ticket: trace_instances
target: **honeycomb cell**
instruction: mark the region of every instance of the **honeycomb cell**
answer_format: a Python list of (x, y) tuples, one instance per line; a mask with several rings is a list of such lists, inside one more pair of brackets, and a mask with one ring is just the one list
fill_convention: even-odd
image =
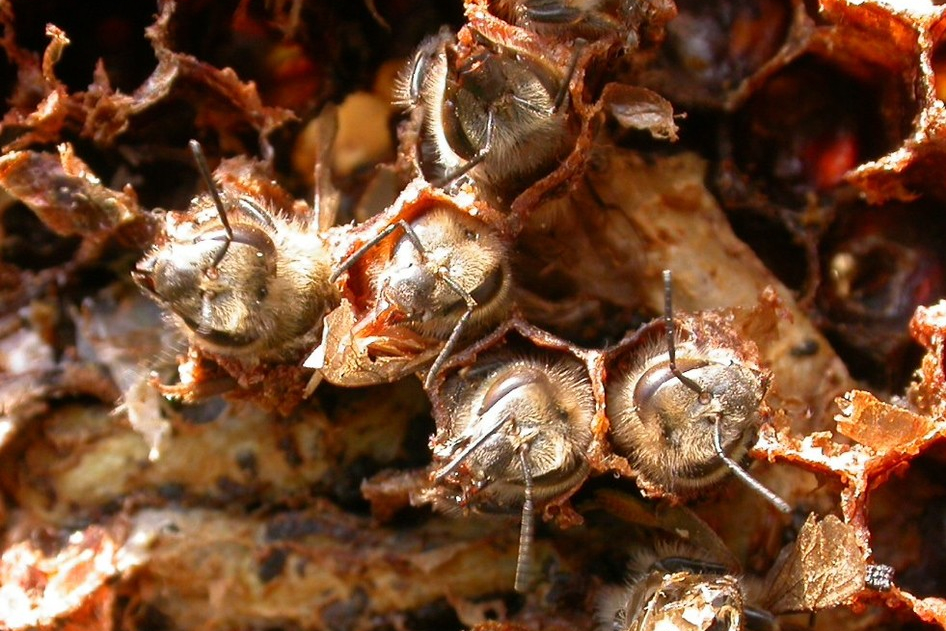
[(856, 377), (867, 379), (877, 386), (895, 391), (906, 385), (920, 357), (920, 349), (910, 338), (906, 328), (917, 306), (935, 303), (946, 294), (946, 262), (941, 245), (946, 235), (946, 228), (939, 209), (933, 204), (920, 202), (907, 205), (893, 203), (874, 207), (855, 204), (842, 208), (827, 235), (821, 249), (823, 276), (817, 302), (829, 335)]
[(721, 108), (736, 89), (776, 55), (784, 44), (792, 23), (793, 3), (786, 0), (753, 0), (749, 2), (730, 0), (709, 3), (698, 0), (677, 1), (678, 16), (667, 25), (667, 39), (656, 65), (644, 73), (645, 82), (684, 108)]
[(938, 481), (942, 479), (945, 467), (943, 450), (938, 448), (915, 460), (907, 474), (890, 480), (873, 493), (869, 504), (870, 526), (874, 534), (871, 541), (873, 557), (878, 562), (894, 566), (896, 584), (919, 598), (934, 597), (946, 597), (946, 576), (942, 571), (946, 558), (946, 549), (940, 544), (946, 536), (946, 493)]
[(822, 194), (840, 186), (846, 173), (864, 161), (880, 156), (895, 147), (906, 131), (902, 126), (889, 120), (884, 99), (876, 84), (863, 80), (824, 60), (807, 54), (773, 76), (735, 113), (731, 136), (734, 162), (751, 178), (763, 182), (768, 198), (775, 203), (799, 209), (807, 205), (812, 194)]
[(16, 22), (17, 44), (41, 55), (48, 42), (45, 32), (45, 24), (54, 24), (65, 31), (71, 42), (57, 68), (57, 76), (72, 90), (83, 90), (90, 84), (97, 63), (101, 60), (112, 86), (130, 93), (148, 76), (155, 64), (155, 58), (151, 47), (145, 37), (145, 29), (153, 19), (154, 7), (148, 3), (112, 1), (98, 2), (77, 12), (71, 3), (53, 0), (48, 2), (33, 2), (17, 1), (10, 3)]

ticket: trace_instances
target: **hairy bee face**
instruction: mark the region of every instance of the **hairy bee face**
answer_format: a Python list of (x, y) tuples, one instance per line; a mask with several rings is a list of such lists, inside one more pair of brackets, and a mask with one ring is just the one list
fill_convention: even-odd
[(328, 282), (329, 266), (317, 236), (305, 236), (303, 227), (274, 216), (247, 196), (225, 206), (230, 227), (229, 234), (218, 217), (200, 220), (214, 204), (206, 195), (194, 200), (189, 214), (197, 219), (198, 226), (169, 230), (166, 241), (154, 249), (138, 264), (133, 275), (136, 281), (171, 312), (197, 346), (214, 353), (246, 359), (280, 355), (286, 349), (317, 334), (323, 316), (335, 297), (334, 290)]
[[(577, 361), (537, 355), (523, 356), (503, 354), (484, 360), (452, 377), (443, 387), (449, 411), (440, 421), (436, 436), (432, 439), (436, 479), (461, 484), (461, 493), (475, 490), (476, 505), (487, 510), (518, 510), (523, 505), (527, 473), (534, 486), (534, 499), (539, 502), (559, 495), (580, 483), (588, 471), (585, 453), (591, 441), (591, 425), (595, 408), (588, 376)], [(530, 470), (523, 472), (523, 460)]]
[(494, 49), (483, 43), (461, 58), (454, 47), (450, 33), (443, 33), (424, 44), (415, 56), (401, 91), (399, 101), (424, 109), (423, 149), (435, 165), (434, 172), (444, 183), (468, 172), (476, 180), (494, 185), (502, 185), (534, 175), (550, 167), (566, 148), (570, 135), (567, 108), (560, 107), (567, 74), (505, 49)]
[(745, 608), (744, 595), (739, 580), (730, 574), (704, 574), (687, 570), (669, 571), (656, 567), (627, 589), (613, 592), (603, 600), (600, 613), (601, 622), (600, 631), (662, 631), (672, 629), (678, 631), (742, 631), (745, 623)]
[(511, 274), (505, 246), (494, 231), (478, 220), (455, 210), (440, 208), (428, 212), (409, 224), (421, 247), (406, 235), (402, 235), (394, 247), (392, 256), (376, 279), (380, 297), (398, 308), (407, 318), (410, 326), (423, 335), (444, 339), (450, 335), (465, 312), (470, 308), (466, 296), (473, 300), (470, 322), (471, 330), (476, 330), (495, 323), (505, 314), (510, 302)]
[(718, 423), (719, 439), (723, 452), (734, 460), (740, 460), (760, 423), (760, 409), (767, 385), (764, 376), (720, 352), (709, 353), (688, 342), (677, 345), (676, 362), (682, 374), (693, 383), (687, 385), (671, 372), (669, 356), (663, 344), (653, 347), (626, 371), (612, 379), (608, 389), (608, 409), (615, 451), (631, 460), (644, 477), (666, 489), (699, 487), (713, 483), (727, 473), (727, 467), (717, 455), (715, 444)]

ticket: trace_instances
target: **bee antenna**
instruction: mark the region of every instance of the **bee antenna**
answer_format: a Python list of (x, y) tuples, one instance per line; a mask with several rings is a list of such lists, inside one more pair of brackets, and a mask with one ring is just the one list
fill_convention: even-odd
[(791, 507), (783, 500), (772, 491), (764, 486), (724, 452), (722, 445), (720, 420), (717, 418), (714, 424), (714, 431), (713, 435), (714, 447), (716, 454), (732, 473), (745, 484), (772, 504), (778, 510), (783, 513), (787, 514), (791, 514)]
[(705, 404), (709, 402), (712, 397), (711, 393), (705, 390), (697, 383), (683, 374), (677, 366), (675, 355), (675, 323), (673, 317), (672, 294), (672, 272), (667, 268), (663, 273), (665, 306), (664, 311), (664, 316), (670, 369), (672, 374), (676, 377), (687, 387), (698, 394), (700, 402)]
[(226, 211), (209, 168), (205, 155), (199, 142), (194, 139), (190, 139), (189, 144), (202, 179), (205, 181), (224, 230), (227, 235), (219, 252), (215, 255), (213, 263), (210, 267), (216, 267), (226, 254), (233, 237), (233, 232), (227, 217)]
[(426, 256), (426, 251), (418, 236), (411, 226), (405, 220), (401, 219), (396, 222), (388, 225), (377, 235), (361, 246), (344, 261), (339, 267), (335, 269), (330, 278), (330, 283), (335, 283), (341, 275), (347, 271), (352, 267), (370, 250), (394, 232), (398, 228), (402, 229), (407, 237), (418, 251), (422, 259)]
[(524, 593), (528, 591), (534, 580), (532, 564), (532, 546), (534, 539), (534, 531), (535, 527), (534, 516), (535, 507), (534, 502), (534, 485), (530, 467), (527, 458), (529, 450), (529, 443), (523, 443), (518, 451), (524, 482), (524, 501), (522, 510), (518, 554), (517, 558), (515, 582), (514, 587), (517, 592)]
[(466, 325), (478, 305), (474, 297), (445, 272), (441, 277), (444, 283), (458, 295), (466, 303), (466, 309), (455, 325), (449, 337), (429, 369), (423, 386), (429, 391), (433, 388), (436, 377), (459, 342)]

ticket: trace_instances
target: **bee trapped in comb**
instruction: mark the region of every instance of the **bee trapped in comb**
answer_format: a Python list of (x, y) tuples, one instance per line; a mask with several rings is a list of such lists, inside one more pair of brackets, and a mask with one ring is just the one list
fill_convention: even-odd
[(759, 585), (741, 577), (734, 569), (706, 557), (701, 551), (689, 546), (668, 544), (637, 554), (632, 561), (627, 588), (607, 587), (599, 599), (597, 631), (657, 631), (668, 629), (695, 631), (776, 631), (780, 626), (773, 614), (758, 606)]
[(404, 75), (398, 89), (397, 101), (408, 109), (421, 108), (423, 115), (419, 160), (421, 168), (436, 186), (446, 185), (466, 175), (488, 190), (501, 192), (527, 186), (545, 171), (549, 170), (570, 150), (576, 131), (567, 104), (569, 84), (577, 62), (577, 51), (568, 67), (563, 68), (543, 59), (503, 47), (477, 31), (467, 30), (462, 45), (452, 33), (444, 31), (422, 43)]
[(743, 576), (733, 560), (719, 561), (703, 549), (680, 542), (664, 543), (636, 555), (632, 560), (627, 588), (606, 588), (599, 601), (599, 631), (638, 631), (666, 629), (775, 631), (779, 629), (802, 628), (776, 617), (796, 613), (812, 613), (849, 603), (864, 591), (889, 589), (892, 570), (887, 566), (866, 564), (854, 528), (833, 515), (820, 518), (811, 512), (801, 528), (795, 541), (785, 546), (763, 577)]
[[(251, 367), (260, 362), (285, 361), (316, 342), (324, 315), (340, 298), (330, 281), (331, 259), (327, 244), (316, 224), (331, 222), (331, 212), (314, 219), (283, 215), (293, 200), (262, 173), (258, 164), (237, 159), (222, 163), (217, 177), (235, 180), (218, 188), (199, 144), (191, 140), (191, 148), (208, 192), (195, 197), (186, 213), (168, 213), (164, 231), (150, 252), (137, 265), (131, 275), (150, 297), (163, 306), (200, 352)], [(280, 208), (270, 202), (275, 197)]]
[(692, 334), (678, 341), (672, 308), (670, 271), (664, 271), (665, 296), (664, 335), (661, 339), (638, 350), (628, 361), (612, 370), (607, 389), (607, 413), (611, 423), (611, 435), (614, 451), (630, 461), (639, 474), (639, 481), (664, 493), (689, 492), (715, 484), (728, 474), (733, 474), (783, 513), (791, 511), (787, 504), (749, 475), (739, 463), (746, 455), (762, 420), (763, 400), (771, 377), (744, 350), (736, 348), (738, 341), (733, 330), (715, 340), (701, 339)]
[(646, 2), (623, 0), (497, 0), (490, 5), (497, 15), (508, 22), (541, 34), (572, 38), (599, 38), (613, 35), (624, 41), (626, 48), (634, 48), (639, 40), (638, 30), (649, 22), (664, 22), (674, 15), (668, 3), (657, 0)]
[(545, 503), (568, 495), (582, 483), (589, 471), (586, 452), (592, 439), (591, 424), (596, 409), (586, 368), (574, 358), (530, 351), (514, 352), (504, 350), (483, 355), (477, 362), (454, 373), (443, 384), (437, 395), (443, 409), (437, 415), (437, 433), (432, 437), (433, 461), (430, 486), (418, 499), (444, 511), (471, 510), (488, 513), (521, 512), (520, 539), (515, 585), (516, 591), (526, 591), (535, 580), (532, 558), (535, 512)]
[[(405, 339), (404, 328), (417, 339), (410, 342), (417, 351), (438, 347), (424, 384), (429, 389), (444, 362), (464, 340), (497, 324), (507, 314), (512, 302), (512, 279), (506, 244), (487, 223), (440, 199), (411, 218), (400, 216), (350, 254), (332, 275), (333, 282), (346, 273), (367, 285), (373, 304), (367, 314), (340, 334), (362, 336), (370, 340), (367, 355), (380, 356), (385, 350), (385, 340)], [(341, 344), (324, 344), (318, 352), (327, 354), (318, 368), (330, 364), (336, 345), (350, 350), (359, 346), (346, 338)], [(343, 385), (362, 385), (346, 381), (347, 375), (328, 369), (325, 378)], [(407, 362), (408, 373), (394, 372), (379, 380), (394, 380), (421, 368)], [(314, 365), (314, 354), (305, 365)], [(370, 364), (364, 372), (373, 373)]]

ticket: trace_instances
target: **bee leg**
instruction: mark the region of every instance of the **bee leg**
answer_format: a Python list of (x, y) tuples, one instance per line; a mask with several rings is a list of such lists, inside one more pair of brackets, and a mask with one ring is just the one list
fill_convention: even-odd
[(528, 462), (529, 443), (525, 442), (518, 448), (518, 453), (524, 481), (524, 501), (522, 510), (521, 523), (514, 589), (520, 593), (528, 592), (534, 581), (532, 562), (532, 547), (535, 527), (534, 518), (534, 486), (530, 466)]
[(713, 436), (715, 453), (731, 472), (745, 484), (772, 504), (776, 509), (785, 514), (791, 514), (791, 509), (789, 505), (772, 491), (764, 486), (754, 478), (737, 463), (724, 452), (721, 442), (721, 427), (720, 420), (717, 418), (714, 424), (714, 431)]
[(570, 84), (576, 69), (579, 57), (586, 43), (584, 39), (579, 38), (575, 40), (571, 58), (563, 80), (556, 95), (554, 102), (554, 111), (558, 111), (563, 105), (569, 93)]
[(312, 208), (316, 216), (316, 224), (320, 231), (325, 231), (335, 223), (339, 204), (339, 194), (333, 185), (329, 165), (338, 130), (338, 115), (337, 108), (333, 103), (326, 104), (316, 119), (316, 139), (315, 158), (313, 164), (313, 197)]
[(225, 256), (233, 237), (233, 232), (228, 219), (225, 209), (214, 181), (200, 143), (193, 139), (189, 143), (190, 148), (194, 156), (200, 175), (207, 185), (213, 201), (226, 235), (226, 238), (222, 241), (223, 245), (214, 256), (210, 269), (216, 268), (219, 263)]
[(238, 201), (238, 205), (241, 211), (246, 214), (259, 224), (265, 226), (274, 231), (278, 229), (270, 215), (258, 204), (249, 198), (241, 197)]
[(202, 335), (209, 335), (213, 332), (211, 327), (207, 325), (211, 321), (213, 313), (212, 314), (213, 307), (211, 301), (212, 297), (209, 291), (203, 291), (201, 297), (202, 302), (201, 307), (201, 321), (198, 327), (197, 332)]
[(484, 145), (473, 157), (461, 166), (445, 174), (441, 177), (430, 183), (434, 186), (441, 187), (460, 178), (485, 160), (491, 148), (493, 138), (494, 122), (494, 113), (490, 110), (487, 120), (487, 125)]
[(406, 221), (402, 219), (385, 227), (380, 233), (361, 246), (351, 255), (334, 271), (329, 279), (331, 283), (335, 283), (339, 277), (353, 266), (371, 249), (394, 232), (397, 228), (401, 228), (404, 232), (406, 236), (417, 249), (422, 259), (425, 255), (425, 250), (416, 233)]
[(443, 347), (428, 371), (424, 385), (428, 392), (433, 386), (434, 380), (460, 340), (463, 330), (478, 305), (475, 299), (449, 275), (442, 274), (441, 278), (449, 287), (463, 299), (467, 306), (466, 310), (457, 322)]

